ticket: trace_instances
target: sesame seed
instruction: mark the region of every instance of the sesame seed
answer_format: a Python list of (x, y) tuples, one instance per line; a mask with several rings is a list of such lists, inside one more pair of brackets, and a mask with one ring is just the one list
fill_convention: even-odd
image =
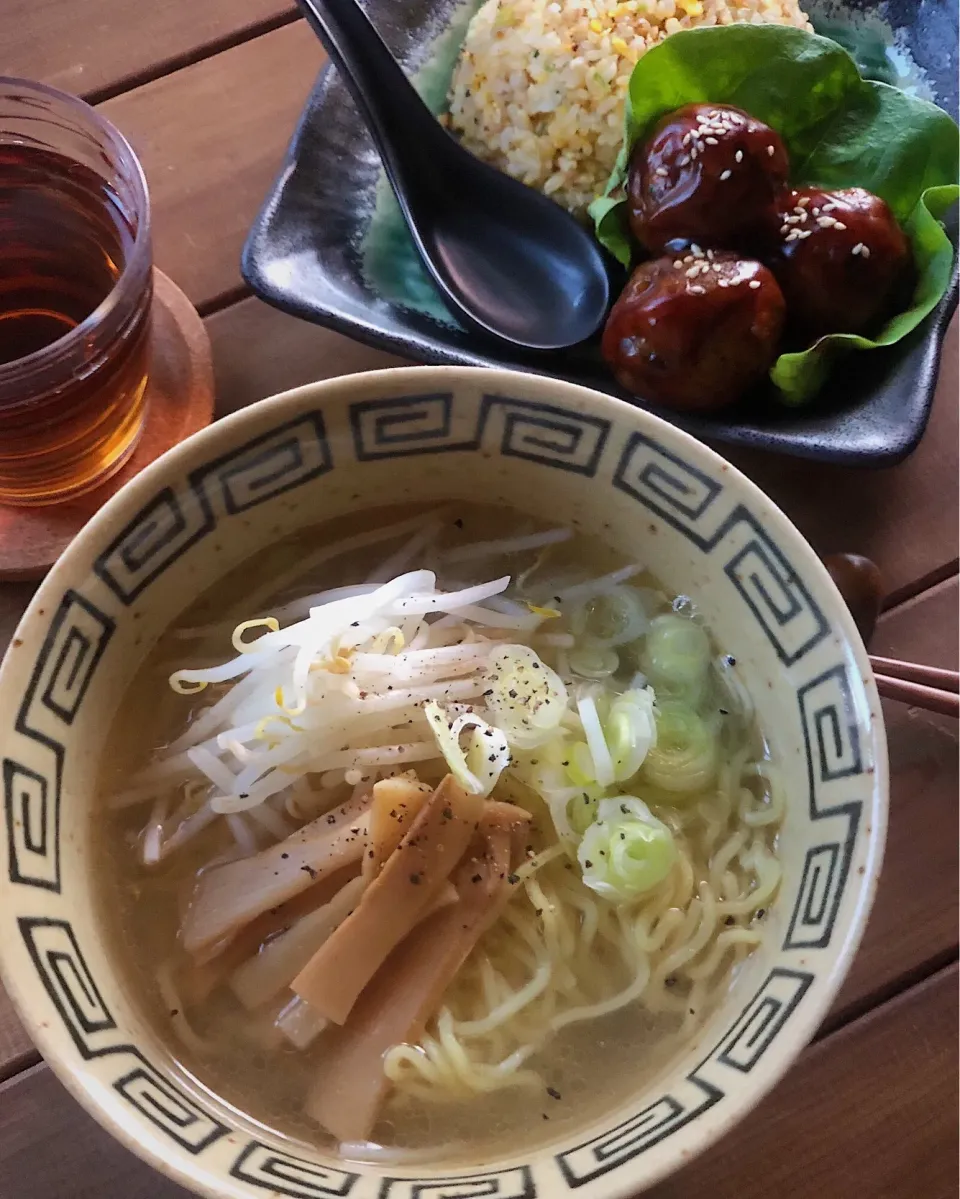
[(730, 286), (729, 281), (725, 279), (720, 279), (718, 282), (718, 286), (722, 288), (726, 288)]
[(688, 146), (691, 140), (692, 134), (689, 132), (684, 135), (681, 142), (681, 146), (685, 148)]
[(719, 177), (721, 181), (725, 181), (730, 178), (732, 173), (730, 169), (725, 169), (720, 175)]
[(685, 276), (691, 279), (695, 278), (699, 274), (699, 270), (698, 266), (694, 265), (685, 271)]
[(790, 224), (785, 224), (781, 226), (780, 231), (781, 235), (786, 234), (790, 231)]
[(805, 208), (809, 203), (811, 199), (807, 196), (802, 196), (798, 201), (798, 208)]
[(688, 254), (683, 257), (682, 262), (685, 265), (689, 265), (694, 262), (694, 258), (692, 254)]
[(679, 259), (673, 262), (674, 269), (681, 269), (683, 265), (683, 261)]
[(664, 177), (668, 177), (668, 170), (663, 167), (658, 167), (655, 172), (657, 176)]
[(820, 215), (820, 211), (819, 207), (813, 207), (811, 211), (816, 218)]
[(834, 217), (827, 216), (821, 216), (817, 218), (817, 223), (820, 228), (829, 228), (835, 226), (837, 223)]
[(698, 151), (695, 146), (691, 148), (690, 157), (691, 161), (695, 161), (698, 155)]
[(686, 155), (682, 155), (678, 160), (678, 165), (681, 167), (688, 165), (690, 161), (690, 157)]
[(847, 229), (847, 225), (839, 221), (835, 221), (834, 228), (840, 231), (844, 231)]
[(748, 282), (749, 288), (755, 290), (761, 288), (761, 282), (755, 279)]
[(866, 259), (870, 257), (870, 252), (869, 248), (865, 245), (863, 245), (861, 251), (861, 256)]
[(743, 154), (742, 150), (737, 150), (735, 156), (735, 161), (740, 164), (743, 160)]
[(775, 152), (775, 148), (772, 144), (767, 146), (767, 152), (768, 156), (772, 157)]
[(800, 236), (800, 230), (792, 229), (787, 235), (785, 239), (786, 242), (796, 241)]
[(705, 290), (702, 286), (698, 285), (692, 285), (688, 290), (693, 294), (705, 294)]
[(837, 206), (832, 203), (827, 203), (822, 206), (823, 213), (828, 213), (834, 210)]
[(803, 231), (797, 230), (796, 233), (797, 239), (805, 239), (809, 238), (812, 234), (813, 230), (807, 230)]
[(719, 144), (718, 140), (714, 137), (709, 136), (705, 138), (706, 144), (715, 146)]
[(703, 250), (696, 243), (692, 243), (690, 247), (691, 254), (696, 258), (703, 258), (704, 256)]
[(851, 253), (854, 255), (859, 255), (864, 247), (862, 242), (858, 242), (852, 249)]

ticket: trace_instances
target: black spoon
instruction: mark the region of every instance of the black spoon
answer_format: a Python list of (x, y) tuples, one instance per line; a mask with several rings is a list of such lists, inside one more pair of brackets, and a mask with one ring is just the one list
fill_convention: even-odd
[(573, 345), (591, 336), (603, 321), (609, 301), (609, 283), (602, 255), (591, 234), (553, 201), (478, 160), (449, 135), (427, 108), (355, 0), (298, 0), (300, 8), (342, 75), (377, 146), (386, 171), (420, 255), (452, 313), (466, 326), (528, 349), (551, 350)]

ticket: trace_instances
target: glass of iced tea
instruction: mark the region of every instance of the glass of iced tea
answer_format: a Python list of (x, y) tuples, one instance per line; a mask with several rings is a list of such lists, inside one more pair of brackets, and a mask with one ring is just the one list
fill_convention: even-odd
[(96, 486), (122, 466), (135, 447), (144, 422), (152, 294), (152, 259), (148, 194), (142, 170), (127, 140), (92, 108), (76, 98), (37, 83), (0, 77), (0, 504), (45, 504), (73, 497)]

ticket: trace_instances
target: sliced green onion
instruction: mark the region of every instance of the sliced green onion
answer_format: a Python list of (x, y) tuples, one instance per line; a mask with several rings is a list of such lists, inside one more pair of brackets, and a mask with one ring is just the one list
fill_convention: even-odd
[(580, 794), (568, 801), (566, 811), (568, 824), (572, 831), (581, 837), (596, 819), (599, 802), (603, 792), (597, 787), (588, 787)]
[(701, 626), (688, 617), (665, 613), (651, 622), (641, 666), (658, 693), (687, 696), (695, 700), (699, 698), (710, 666), (711, 650), (707, 634)]
[(617, 782), (626, 782), (637, 773), (651, 749), (657, 743), (657, 730), (654, 715), (654, 695), (650, 689), (635, 689), (623, 693), (614, 700), (604, 724), (605, 737), (614, 765), (614, 777)]
[(645, 632), (650, 623), (641, 598), (636, 589), (621, 584), (578, 605), (570, 612), (570, 626), (575, 635), (582, 639), (584, 644), (597, 648), (613, 648), (634, 640)]
[(577, 855), (584, 881), (592, 890), (612, 900), (632, 900), (655, 887), (666, 878), (677, 859), (677, 847), (670, 829), (654, 816), (641, 800), (631, 795), (601, 799), (598, 803), (596, 820), (585, 830)]
[(613, 648), (589, 645), (580, 646), (569, 654), (568, 663), (572, 673), (596, 681), (604, 680), (616, 673), (620, 665), (619, 654)]
[(687, 794), (703, 790), (713, 782), (716, 775), (718, 750), (717, 737), (705, 720), (687, 705), (672, 700), (659, 704), (656, 718), (657, 732), (657, 743), (648, 753), (641, 768), (641, 777), (661, 790), (676, 794)]
[(526, 747), (538, 744), (557, 729), (567, 708), (567, 690), (559, 675), (544, 663), (532, 648), (522, 645), (512, 645), (500, 648), (491, 655), (487, 689), (484, 693), (485, 702), (498, 727), (502, 729), (511, 745)]

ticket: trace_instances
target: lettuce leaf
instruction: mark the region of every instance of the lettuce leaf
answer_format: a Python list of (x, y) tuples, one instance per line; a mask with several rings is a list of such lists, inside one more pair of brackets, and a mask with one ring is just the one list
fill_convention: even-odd
[(955, 251), (940, 222), (945, 212), (958, 199), (958, 128), (942, 109), (883, 83), (862, 79), (849, 53), (831, 40), (793, 28), (747, 24), (679, 31), (649, 51), (634, 68), (629, 87), (624, 144), (604, 193), (589, 209), (599, 241), (626, 267), (633, 253), (626, 220), (625, 186), (630, 153), (636, 141), (663, 115), (690, 102), (735, 104), (780, 132), (791, 157), (791, 183), (841, 188), (860, 185), (886, 200), (911, 242), (918, 277), (910, 308), (890, 319), (875, 339), (845, 334), (829, 334), (804, 351), (780, 355), (770, 373), (784, 403), (801, 405), (815, 396), (840, 351), (892, 345), (916, 328), (938, 303), (950, 284)]

